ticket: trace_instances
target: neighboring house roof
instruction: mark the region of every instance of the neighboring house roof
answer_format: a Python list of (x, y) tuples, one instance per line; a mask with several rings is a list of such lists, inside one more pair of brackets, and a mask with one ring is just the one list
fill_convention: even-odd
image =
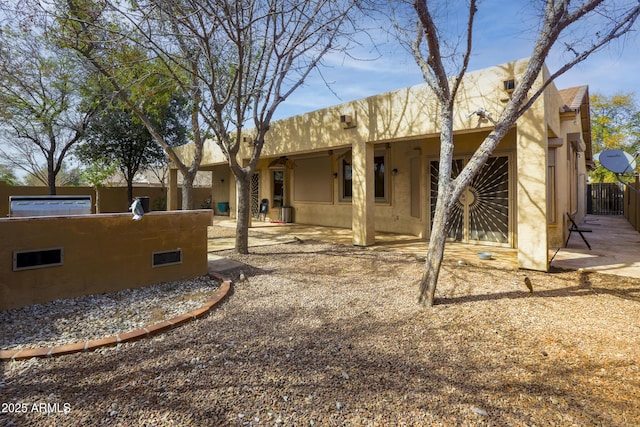
[(582, 130), (582, 138), (586, 145), (585, 158), (587, 166), (594, 166), (592, 150), (591, 125), (590, 112), (589, 95), (588, 86), (586, 85), (564, 89), (559, 91), (561, 97), (565, 105), (564, 105), (561, 112), (569, 112), (573, 111), (580, 114)]
[(559, 90), (560, 95), (565, 105), (564, 107), (564, 111), (576, 110), (580, 109), (586, 94), (588, 96), (588, 86), (584, 85), (565, 89)]

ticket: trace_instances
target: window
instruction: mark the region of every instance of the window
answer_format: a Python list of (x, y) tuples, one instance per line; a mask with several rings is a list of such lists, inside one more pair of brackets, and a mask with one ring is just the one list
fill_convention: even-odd
[(342, 192), (341, 199), (352, 199), (352, 167), (351, 163), (344, 159), (342, 161)]
[(548, 209), (547, 216), (549, 224), (553, 224), (557, 223), (556, 208), (556, 148), (553, 149), (549, 149), (548, 156), (547, 186), (547, 191)]
[(375, 197), (377, 201), (386, 201), (386, 190), (385, 157), (384, 155), (374, 156), (374, 168), (375, 190)]
[(279, 208), (283, 207), (284, 197), (284, 170), (274, 170), (272, 174), (272, 186), (273, 192), (272, 196), (273, 202), (272, 206), (275, 208)]
[(513, 92), (515, 89), (515, 80), (513, 79), (509, 79), (511, 80), (506, 80), (503, 82), (504, 86), (504, 90), (508, 92)]
[[(387, 202), (388, 187), (388, 183), (386, 163), (386, 154), (382, 153), (377, 153), (374, 157), (374, 176), (375, 198), (377, 202)], [(353, 183), (352, 170), (352, 164), (345, 159), (342, 159), (341, 164), (341, 175), (342, 179), (341, 186), (341, 200), (350, 200), (353, 194), (352, 187)]]

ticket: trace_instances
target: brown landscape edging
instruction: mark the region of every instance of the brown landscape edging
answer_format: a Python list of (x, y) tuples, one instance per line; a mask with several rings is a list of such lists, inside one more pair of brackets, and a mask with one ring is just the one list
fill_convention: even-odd
[(222, 282), (214, 297), (204, 303), (199, 307), (186, 313), (164, 321), (142, 328), (108, 337), (81, 342), (48, 347), (6, 350), (0, 350), (0, 361), (5, 361), (22, 360), (32, 358), (37, 358), (54, 357), (74, 353), (92, 351), (104, 347), (115, 346), (121, 343), (133, 341), (148, 337), (171, 329), (206, 315), (211, 309), (215, 307), (226, 298), (231, 288), (231, 280), (216, 273), (210, 272), (210, 276)]

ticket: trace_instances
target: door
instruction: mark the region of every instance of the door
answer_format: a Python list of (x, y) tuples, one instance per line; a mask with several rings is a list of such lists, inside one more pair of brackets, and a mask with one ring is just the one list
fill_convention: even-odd
[[(490, 157), (477, 175), (455, 203), (449, 223), (448, 237), (452, 240), (463, 242), (489, 242), (501, 244), (509, 244), (509, 214), (510, 210), (509, 193), (509, 159), (507, 155)], [(433, 219), (437, 197), (437, 193), (439, 162), (433, 160), (430, 164), (431, 174), (431, 218)], [(452, 169), (452, 178), (456, 178), (469, 158), (459, 158), (453, 160)]]

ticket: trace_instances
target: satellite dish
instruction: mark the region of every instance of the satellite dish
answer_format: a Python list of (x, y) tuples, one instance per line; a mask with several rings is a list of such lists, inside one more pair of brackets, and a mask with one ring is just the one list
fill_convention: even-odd
[(616, 174), (621, 174), (634, 172), (636, 168), (636, 162), (633, 156), (621, 150), (613, 149), (605, 150), (599, 153), (598, 160), (604, 168)]

